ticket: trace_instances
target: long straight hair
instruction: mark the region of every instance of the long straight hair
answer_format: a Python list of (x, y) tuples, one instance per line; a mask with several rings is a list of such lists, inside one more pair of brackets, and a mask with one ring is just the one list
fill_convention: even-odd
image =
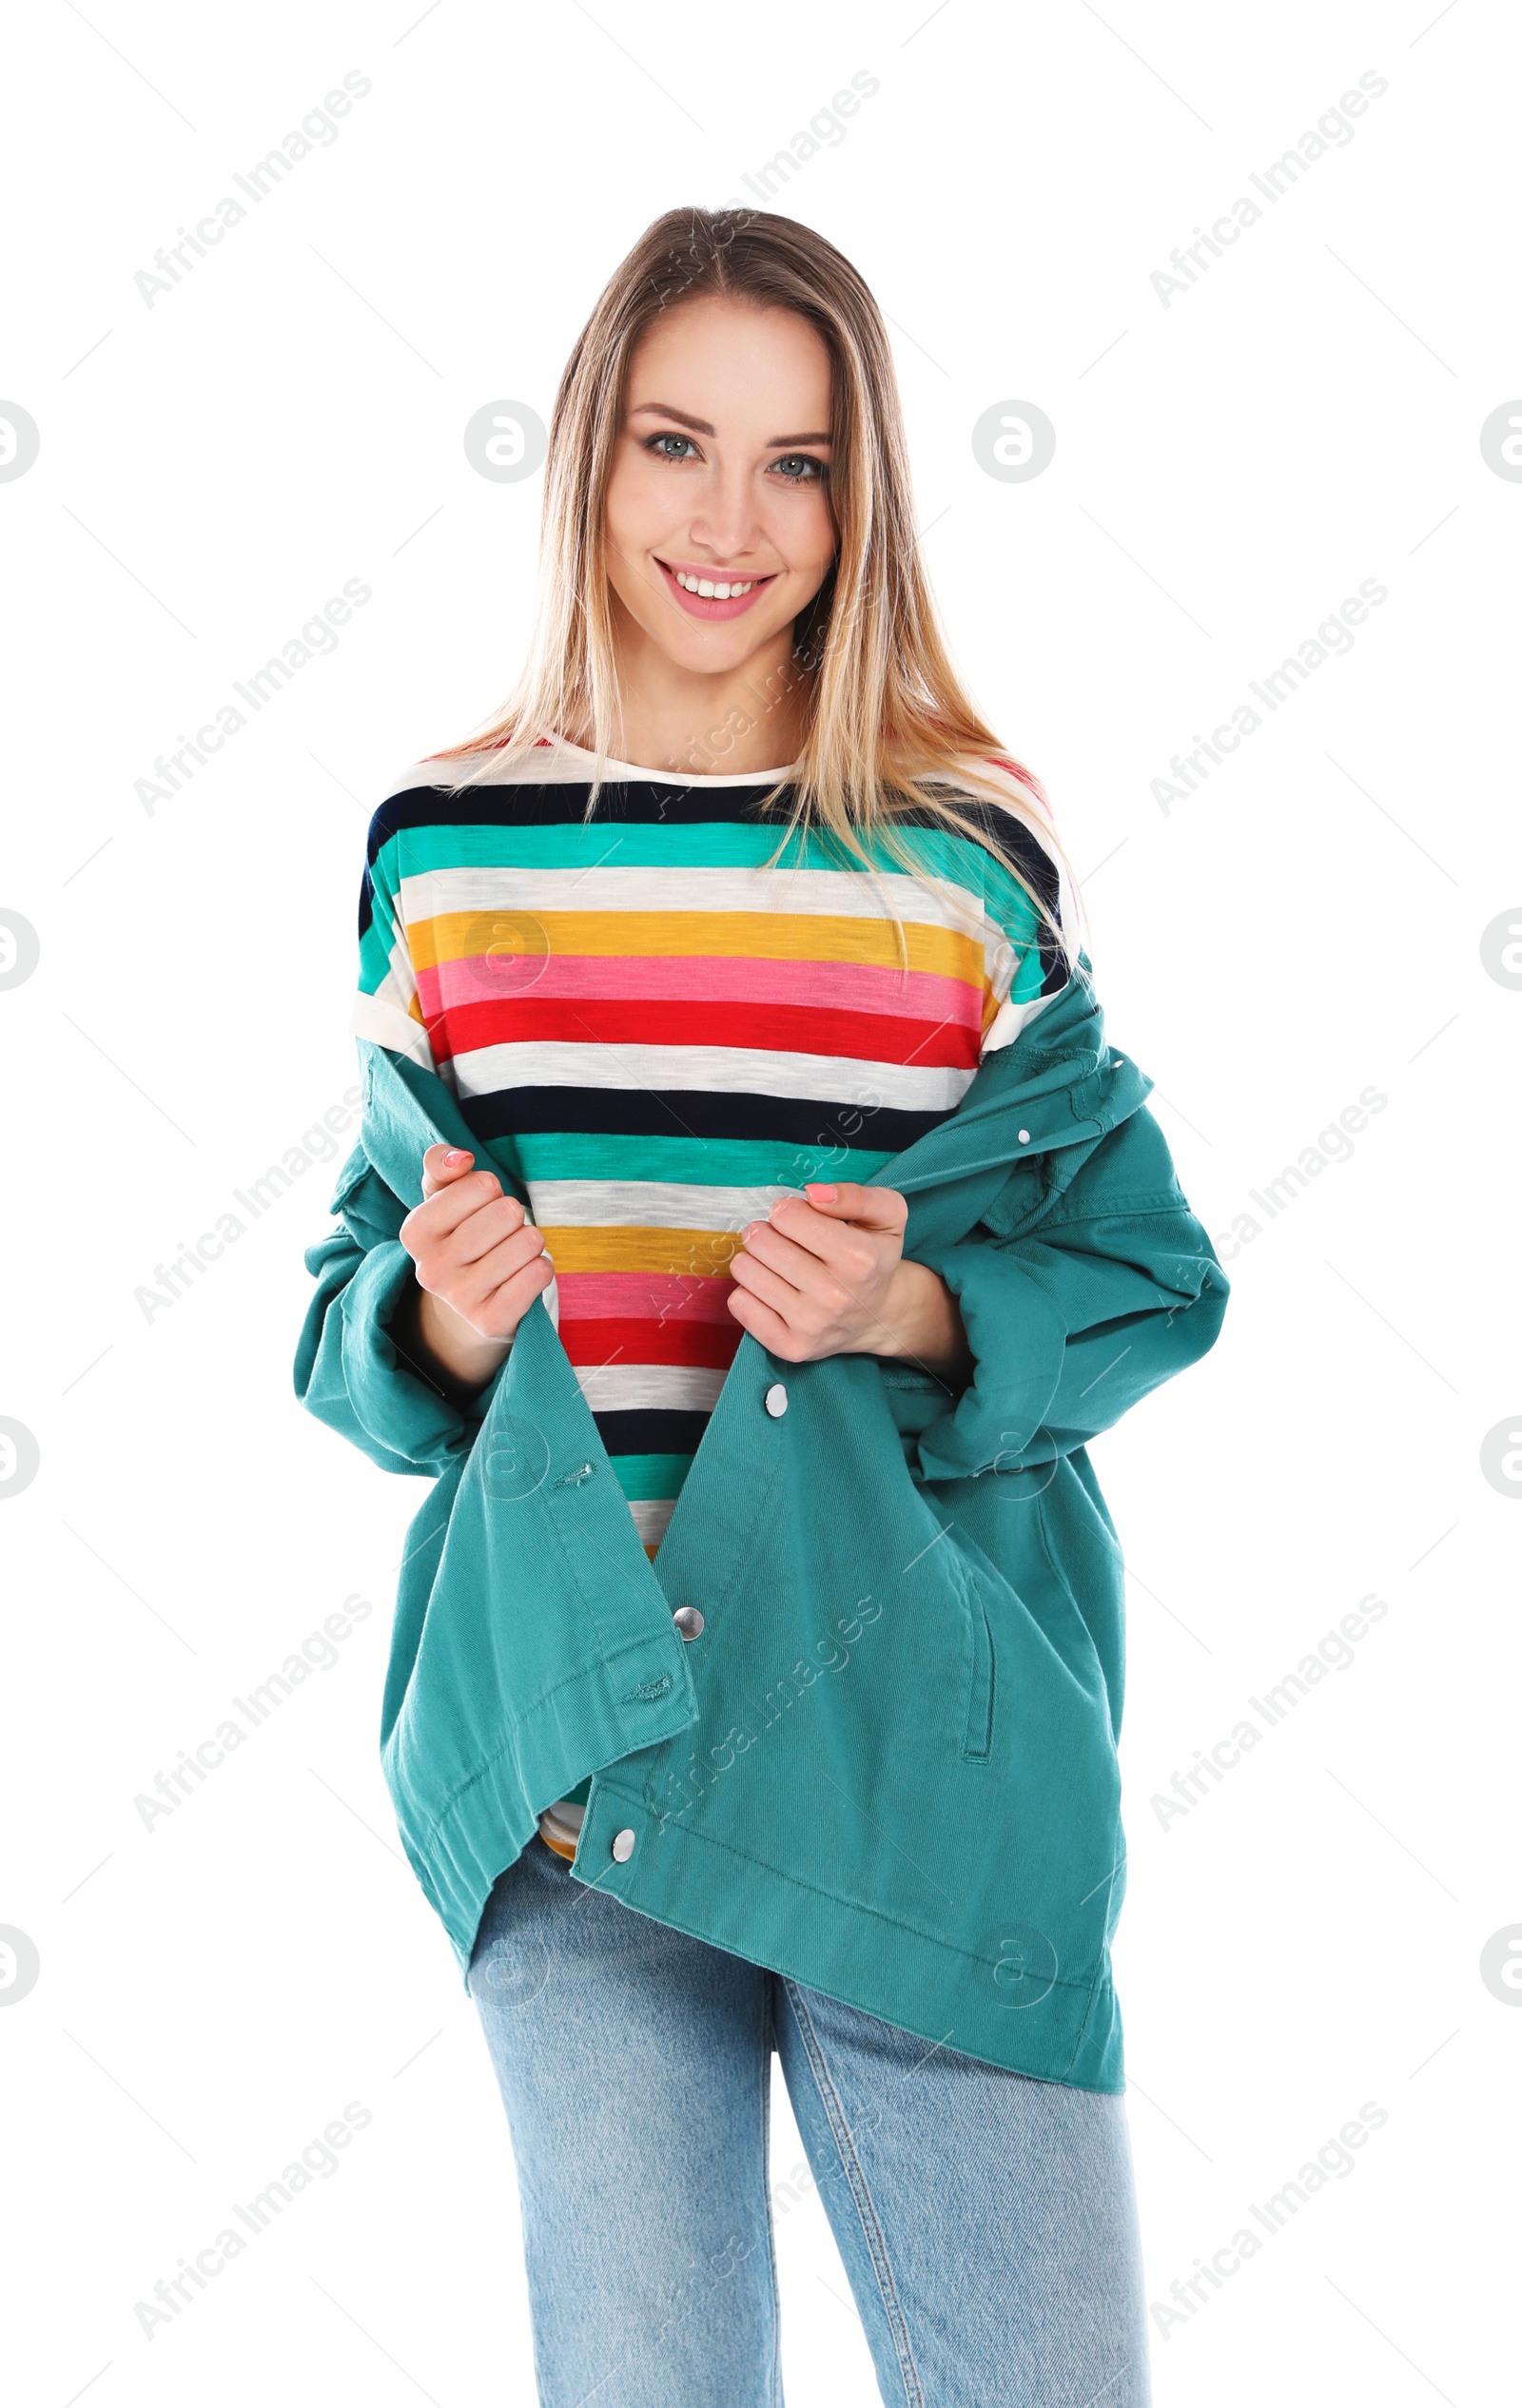
[[(505, 704), (475, 735), (431, 757), (439, 761), (487, 755), (460, 783), (468, 786), (550, 738), (588, 739), (594, 761), (589, 818), (617, 741), (619, 699), (604, 539), (604, 497), (622, 420), (629, 365), (639, 340), (664, 311), (709, 294), (795, 313), (817, 330), (830, 358), (832, 430), (829, 490), (838, 533), (837, 554), (818, 592), (794, 623), (791, 659), (778, 687), (798, 693), (805, 733), (795, 763), (765, 798), (768, 808), (791, 792), (791, 812), (777, 851), (808, 826), (825, 829), (871, 867), (871, 841), (921, 876), (900, 823), (910, 812), (953, 829), (995, 855), (1024, 889), (1071, 969), (1078, 957), (1078, 933), (1058, 921), (1019, 858), (998, 841), (998, 814), (963, 815), (956, 795), (996, 803), (1024, 826), (1079, 900), (1043, 787), (1031, 772), (1005, 750), (966, 692), (948, 656), (918, 551), (910, 473), (894, 366), (882, 314), (863, 279), (839, 251), (809, 225), (764, 211), (672, 209), (648, 226), (606, 284), (562, 371), (551, 418), (542, 501), (538, 612), (528, 660)], [(705, 760), (700, 743), (680, 768), (712, 769), (722, 760), (721, 728)], [(757, 696), (759, 712), (779, 696)]]

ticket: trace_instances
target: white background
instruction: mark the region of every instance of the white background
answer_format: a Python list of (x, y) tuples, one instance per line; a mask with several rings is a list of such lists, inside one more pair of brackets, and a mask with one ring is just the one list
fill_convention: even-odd
[[(1493, 2400), (1515, 2352), (1503, 2318), (1522, 1993), (1484, 1986), (1481, 1948), (1522, 1915), (1515, 1841), (1514, 1499), (1481, 1475), (1481, 1442), (1521, 1404), (1501, 1181), (1514, 1129), (1516, 991), (1484, 967), (1480, 935), (1521, 896), (1514, 732), (1519, 485), (1486, 465), (1479, 427), (1522, 389), (1515, 270), (1516, 18), (1478, 0), (1239, 10), (1119, 1), (714, 11), (446, 1), (239, 10), (39, 0), (12, 29), (3, 127), (10, 291), (0, 391), (41, 428), (36, 465), (2, 485), (9, 830), (0, 903), (38, 930), (40, 966), (0, 996), (13, 1146), (5, 1203), (9, 1339), (0, 1410), (39, 1444), (38, 1476), (6, 1501), (3, 1922), (30, 1935), (42, 1975), (4, 2014), (9, 2371), (18, 2403), (531, 2398), (513, 2167), (483, 2044), (445, 1939), (400, 1855), (375, 1742), (400, 1535), (424, 1490), (382, 1474), (295, 1405), (290, 1366), (334, 1170), (320, 1161), (170, 1308), (146, 1318), (134, 1294), (354, 1084), (347, 1020), (365, 819), (402, 766), (472, 728), (511, 683), (528, 628), (540, 482), (489, 483), (465, 459), (464, 422), (495, 398), (549, 409), (562, 359), (606, 277), (648, 221), (677, 202), (726, 203), (860, 69), (882, 87), (778, 196), (860, 266), (892, 324), (931, 576), (972, 691), (1048, 785), (1085, 892), (1111, 1036), (1148, 1070), (1182, 1180), (1235, 1281), (1217, 1350), (1094, 1447), (1133, 1574), (1124, 1762), (1132, 1865), (1118, 1951), (1150, 2300), (1196, 2270), (1367, 2101), (1389, 2120), (1259, 2254), (1153, 2343), (1159, 2403)], [(823, 2213), (807, 2194), (779, 2214), (790, 2408), (876, 2397)], [(353, 2099), (373, 2116), (341, 2163), (151, 2341), (133, 2309)], [(132, 1801), (356, 1592), (374, 1607), (322, 1672), (151, 1832)], [(323, 146), (150, 308), (133, 280), (354, 68), (374, 87)], [(340, 640), (151, 813), (134, 786), (352, 577), (372, 589)], [(1366, 579), (1388, 598), (1194, 794), (1163, 810), (1151, 786)], [(1371, 69), (1389, 88), (1225, 256), (1164, 306), (1150, 280)], [(1165, 1825), (1151, 1801), (1372, 1591), (1389, 1612), (1216, 1788)], [(1036, 402), (1057, 427), (1056, 458), (1034, 482), (995, 482), (972, 456), (972, 422), (1005, 398)], [(1368, 1086), (1389, 1099), (1351, 1148), (1270, 1219), (1250, 1201)], [(775, 2175), (803, 2156), (780, 2107)]]

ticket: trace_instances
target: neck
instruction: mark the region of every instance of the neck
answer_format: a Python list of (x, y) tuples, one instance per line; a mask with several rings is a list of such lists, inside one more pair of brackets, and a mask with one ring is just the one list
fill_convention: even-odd
[[(783, 630), (738, 667), (710, 675), (694, 672), (669, 659), (615, 600), (619, 723), (612, 747), (615, 755), (643, 768), (676, 769), (688, 775), (766, 773), (790, 764), (797, 756), (805, 734), (810, 676), (793, 659), (791, 628)], [(578, 732), (575, 740), (590, 744), (590, 736)]]

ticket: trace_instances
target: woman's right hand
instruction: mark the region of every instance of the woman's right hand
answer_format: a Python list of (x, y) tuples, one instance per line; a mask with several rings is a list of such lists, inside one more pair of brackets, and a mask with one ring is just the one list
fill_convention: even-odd
[(495, 1371), (527, 1310), (550, 1285), (555, 1273), (541, 1231), (527, 1221), (522, 1204), (505, 1193), (495, 1172), (475, 1169), (473, 1154), (440, 1144), (427, 1148), (422, 1158), (423, 1202), (403, 1219), (398, 1237), (412, 1258), (420, 1300), (417, 1330), (426, 1348), (461, 1385), (478, 1387)]

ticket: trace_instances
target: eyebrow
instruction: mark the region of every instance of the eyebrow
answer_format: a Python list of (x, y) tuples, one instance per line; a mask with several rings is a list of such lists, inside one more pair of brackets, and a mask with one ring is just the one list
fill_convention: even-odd
[[(654, 401), (638, 405), (629, 412), (629, 416), (654, 415), (666, 417), (700, 435), (712, 437), (715, 431), (712, 425), (670, 405)], [(833, 439), (829, 433), (814, 432), (767, 439), (767, 448), (780, 448), (805, 443), (829, 443)]]

